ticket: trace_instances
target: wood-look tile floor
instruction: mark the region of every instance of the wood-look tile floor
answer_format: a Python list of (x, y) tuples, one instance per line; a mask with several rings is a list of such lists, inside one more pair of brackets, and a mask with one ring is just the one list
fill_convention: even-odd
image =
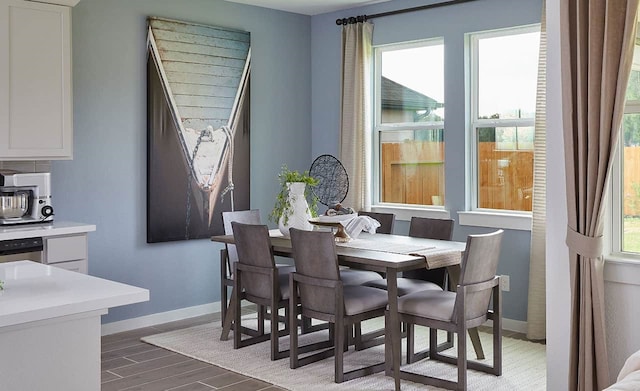
[[(271, 384), (184, 356), (140, 341), (141, 337), (210, 322), (219, 322), (221, 317), (217, 314), (193, 318), (106, 336), (102, 337), (102, 391), (162, 391), (166, 390), (179, 391), (209, 391), (213, 390), (254, 391), (260, 390), (267, 391), (284, 390)], [(516, 332), (504, 331), (504, 337), (525, 339), (524, 335)], [(490, 333), (490, 328), (484, 326), (480, 328)], [(253, 312), (249, 308), (246, 312)]]
[(184, 356), (140, 341), (141, 337), (210, 322), (220, 322), (219, 314), (194, 318), (134, 330), (102, 337), (102, 391), (162, 391), (166, 390), (177, 391), (206, 391), (217, 390), (250, 391), (274, 391), (283, 389), (271, 384)]

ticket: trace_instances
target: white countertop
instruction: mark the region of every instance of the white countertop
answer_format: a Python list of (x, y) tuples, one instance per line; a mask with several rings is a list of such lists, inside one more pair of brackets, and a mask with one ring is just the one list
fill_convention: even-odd
[(4, 327), (26, 323), (110, 308), (149, 300), (149, 290), (107, 280), (30, 261), (17, 261), (15, 262), (0, 263), (0, 280), (4, 281), (4, 291), (0, 291), (0, 327)]
[(9, 226), (0, 226), (0, 240), (7, 240), (27, 238), (53, 236), (75, 234), (91, 232), (97, 230), (95, 225), (81, 223), (60, 221), (54, 221), (49, 223), (21, 224)]

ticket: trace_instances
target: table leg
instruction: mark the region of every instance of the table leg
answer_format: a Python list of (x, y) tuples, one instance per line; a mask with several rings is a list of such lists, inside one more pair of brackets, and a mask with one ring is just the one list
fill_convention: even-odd
[[(468, 329), (468, 333), (475, 351), (477, 359), (480, 360), (485, 359), (485, 357), (479, 335), (478, 329), (477, 327)], [(460, 274), (460, 265), (446, 267), (449, 275), (451, 288), (455, 291), (457, 286), (459, 282)]]
[(401, 356), (401, 342), (400, 325), (398, 311), (397, 272), (389, 267), (387, 270), (387, 287), (388, 297), (389, 313), (392, 342), (391, 346), (392, 362), (392, 373), (394, 377), (395, 385), (395, 390), (400, 390), (400, 380), (399, 376)]

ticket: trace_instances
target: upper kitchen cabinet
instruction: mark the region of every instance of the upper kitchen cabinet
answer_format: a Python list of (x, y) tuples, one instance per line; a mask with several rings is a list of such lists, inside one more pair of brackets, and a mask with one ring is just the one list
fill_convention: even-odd
[(71, 33), (71, 7), (20, 0), (0, 0), (0, 160), (71, 159), (73, 135), (72, 116)]

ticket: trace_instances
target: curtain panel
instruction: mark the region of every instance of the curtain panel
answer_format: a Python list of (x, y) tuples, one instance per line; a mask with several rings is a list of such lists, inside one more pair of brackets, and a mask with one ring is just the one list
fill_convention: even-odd
[(534, 159), (531, 241), (527, 317), (527, 339), (542, 340), (546, 338), (546, 237), (546, 104), (546, 22), (546, 1), (543, 0), (541, 23), (536, 104), (534, 146)]
[(566, 0), (561, 3), (561, 20), (563, 125), (565, 157), (568, 224), (566, 241), (569, 248), (571, 308), (571, 333), (568, 390), (601, 390), (610, 384), (605, 336), (603, 260), (602, 253), (603, 218), (612, 164), (623, 114), (625, 94), (631, 66), (636, 27), (637, 0)]
[(360, 22), (352, 24), (343, 25), (342, 32), (342, 93), (340, 159), (349, 176), (349, 191), (343, 204), (356, 210), (370, 210), (371, 200), (370, 192), (371, 162), (371, 126), (370, 81), (372, 54), (372, 44), (373, 24), (369, 22)]

